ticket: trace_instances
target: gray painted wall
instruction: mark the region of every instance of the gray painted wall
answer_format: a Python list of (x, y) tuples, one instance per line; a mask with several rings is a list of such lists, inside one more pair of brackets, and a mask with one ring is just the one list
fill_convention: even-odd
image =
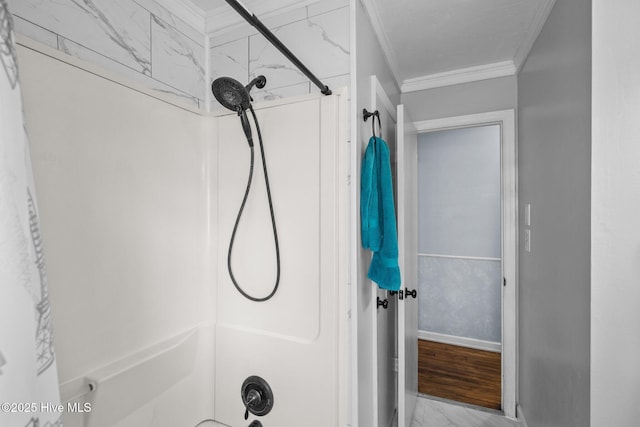
[(414, 121), (418, 121), (449, 117), (516, 108), (517, 101), (517, 80), (515, 76), (511, 76), (449, 86), (402, 94), (401, 100), (409, 112)]
[[(518, 78), (519, 142), (520, 251), (519, 290), (519, 400), (530, 426), (589, 427), (590, 391), (590, 236), (591, 84), (591, 0), (557, 0), (555, 5)], [(523, 251), (524, 206), (531, 203), (531, 253)]]
[(500, 125), (490, 125), (423, 133), (418, 136), (418, 210), (420, 220), (418, 226), (418, 251), (422, 253), (448, 255), (499, 258), (501, 254), (501, 215), (500, 192), (501, 188)]
[[(501, 291), (502, 285), (501, 258), (501, 180), (500, 125), (490, 125), (423, 133), (418, 136), (418, 209), (419, 293), (419, 330), (424, 331), (501, 343)], [(439, 255), (461, 257), (447, 258)], [(492, 260), (474, 258), (494, 258)]]
[(637, 330), (640, 323), (640, 279), (639, 258), (640, 236), (638, 224), (638, 212), (640, 208), (640, 175), (638, 171), (640, 122), (637, 115), (640, 110), (640, 42), (637, 23), (640, 17), (640, 3), (623, 0), (593, 0), (593, 92), (592, 113), (593, 117), (592, 152), (591, 304), (591, 426), (598, 427), (639, 425), (640, 413), (638, 398), (640, 391), (640, 370), (637, 365), (640, 352), (640, 335)]

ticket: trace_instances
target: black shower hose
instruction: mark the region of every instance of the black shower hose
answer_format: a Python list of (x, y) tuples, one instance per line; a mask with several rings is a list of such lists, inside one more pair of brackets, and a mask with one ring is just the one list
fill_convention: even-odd
[(263, 142), (259, 125), (257, 118), (252, 106), (249, 107), (256, 127), (260, 148), (262, 162), (270, 213), (273, 231), (276, 255), (276, 266), (277, 268), (275, 284), (271, 292), (266, 297), (255, 297), (244, 291), (235, 278), (231, 263), (233, 247), (237, 230), (250, 190), (252, 182), (254, 165), (254, 147), (250, 143), (250, 151), (251, 155), (249, 176), (244, 196), (234, 226), (229, 246), (227, 263), (229, 274), (234, 285), (238, 292), (251, 301), (262, 302), (269, 300), (276, 292), (278, 288), (280, 279), (280, 257), (278, 237), (273, 206), (264, 151)]

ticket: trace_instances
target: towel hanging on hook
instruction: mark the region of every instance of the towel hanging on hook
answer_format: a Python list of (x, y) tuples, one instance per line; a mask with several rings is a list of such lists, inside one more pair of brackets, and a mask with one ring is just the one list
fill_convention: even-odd
[[(363, 118), (365, 122), (369, 119), (368, 118), (372, 116), (377, 117), (379, 126), (380, 136), (378, 137), (382, 138), (382, 130), (380, 116), (378, 109), (373, 112), (368, 112), (365, 107), (365, 109), (363, 109)], [(375, 119), (376, 118), (372, 119), (372, 136), (376, 138), (375, 129)]]
[[(361, 192), (360, 205), (362, 246), (373, 252), (367, 275), (367, 277), (377, 284), (379, 288), (396, 291), (400, 289), (401, 283), (401, 275), (398, 263), (398, 247), (394, 197), (393, 196), (393, 179), (390, 162), (390, 149), (382, 137), (381, 123), (378, 110), (372, 113), (363, 108), (363, 116), (365, 121), (372, 116), (372, 131), (373, 135), (369, 140), (362, 162), (361, 173)], [(375, 135), (375, 117), (378, 118), (380, 136)]]

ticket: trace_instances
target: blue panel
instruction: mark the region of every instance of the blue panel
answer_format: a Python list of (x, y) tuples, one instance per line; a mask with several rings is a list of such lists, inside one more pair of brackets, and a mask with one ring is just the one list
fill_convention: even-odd
[(500, 261), (489, 261), (430, 257), (419, 257), (419, 330), (496, 342), (501, 342), (501, 285), (502, 277)]
[(501, 258), (501, 232), (500, 125), (492, 125), (424, 133), (419, 135), (418, 154), (418, 178), (419, 252), (423, 253), (465, 256)]

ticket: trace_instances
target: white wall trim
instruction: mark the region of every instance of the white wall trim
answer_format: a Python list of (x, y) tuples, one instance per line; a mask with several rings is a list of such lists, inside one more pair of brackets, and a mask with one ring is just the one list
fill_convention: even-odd
[(459, 259), (467, 260), (490, 261), (501, 261), (501, 258), (489, 257), (467, 256), (447, 255), (443, 254), (421, 253), (417, 253), (418, 257), (431, 257), (436, 258)]
[(188, 0), (153, 0), (171, 13), (185, 22), (204, 35), (205, 33), (205, 12)]
[(517, 68), (513, 61), (509, 60), (500, 62), (439, 73), (403, 80), (401, 87), (401, 92), (405, 93), (459, 84), (515, 75), (517, 72)]
[(384, 25), (374, 0), (360, 0), (367, 15), (385, 57), (386, 62), (394, 77), (399, 88), (401, 86), (402, 82), (401, 74), (398, 65), (398, 61), (390, 42), (384, 31)]
[(556, 0), (546, 0), (544, 4), (539, 8), (535, 17), (531, 23), (527, 33), (527, 37), (521, 45), (518, 48), (514, 57), (513, 61), (519, 73), (544, 25), (552, 9), (555, 4)]
[(421, 121), (415, 122), (414, 124), (418, 132), (427, 132), (446, 129), (466, 127), (496, 123), (501, 123), (504, 119), (505, 114), (508, 112), (513, 112), (513, 110), (505, 110), (503, 111), (499, 111), (467, 115), (450, 117), (446, 118)]
[(359, 423), (360, 400), (359, 389), (359, 342), (358, 337), (359, 331), (360, 313), (358, 299), (360, 282), (363, 281), (358, 264), (358, 258), (360, 247), (360, 241), (358, 231), (359, 209), (358, 205), (360, 188), (357, 180), (358, 168), (361, 154), (358, 136), (358, 126), (353, 125), (358, 122), (359, 114), (357, 81), (356, 40), (356, 5), (355, 1), (349, 1), (349, 46), (351, 54), (349, 58), (350, 64), (350, 99), (348, 103), (350, 123), (347, 127), (350, 133), (349, 138), (349, 167), (347, 179), (349, 190), (349, 290), (348, 312), (350, 327), (349, 334), (350, 344), (349, 365), (350, 407), (348, 411), (350, 413), (349, 426), (358, 427)]
[(502, 349), (502, 345), (500, 342), (496, 342), (471, 338), (433, 332), (420, 330), (418, 332), (418, 338), (422, 340), (426, 340), (441, 343), (465, 347), (475, 349), (494, 352), (501, 353)]
[[(397, 118), (396, 109), (393, 105), (389, 97), (379, 81), (376, 75), (370, 75), (370, 111), (381, 110), (385, 109), (392, 119), (397, 123)], [(373, 326), (371, 354), (372, 354), (372, 371), (373, 385), (379, 385), (378, 368), (378, 354), (377, 313), (376, 304), (377, 292), (372, 291), (370, 305), (374, 308), (370, 310), (370, 321)], [(377, 386), (374, 388), (372, 405), (373, 411), (373, 425), (378, 425), (379, 421), (379, 408), (378, 395), (379, 391)], [(375, 290), (377, 286), (367, 278), (366, 280), (367, 286), (372, 286)], [(382, 105), (378, 105), (378, 99), (380, 100)]]

